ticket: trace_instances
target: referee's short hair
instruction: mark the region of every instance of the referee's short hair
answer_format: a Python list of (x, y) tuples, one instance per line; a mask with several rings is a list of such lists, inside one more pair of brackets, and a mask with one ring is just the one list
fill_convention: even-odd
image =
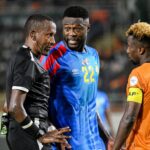
[(89, 18), (89, 14), (87, 10), (84, 8), (80, 6), (71, 6), (69, 7), (64, 11), (63, 18), (66, 17), (81, 18), (85, 19)]
[(54, 22), (52, 21), (54, 20), (50, 17), (45, 15), (38, 14), (34, 14), (30, 16), (29, 16), (24, 26), (24, 36), (27, 37), (32, 30), (36, 30), (41, 29), (44, 27), (44, 22), (45, 20), (50, 21)]

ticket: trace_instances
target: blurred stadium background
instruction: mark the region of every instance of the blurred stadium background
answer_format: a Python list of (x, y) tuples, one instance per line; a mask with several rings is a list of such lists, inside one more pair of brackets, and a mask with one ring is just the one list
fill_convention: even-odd
[[(57, 33), (56, 40), (58, 41), (62, 38), (61, 23), (62, 14), (65, 8), (71, 5), (80, 5), (88, 9), (90, 14), (91, 25), (91, 29), (88, 36), (88, 43), (97, 49), (100, 55), (101, 61), (101, 68), (100, 73), (99, 88), (107, 92), (111, 102), (112, 118), (115, 131), (118, 125), (118, 123), (122, 114), (124, 103), (126, 99), (125, 92), (126, 84), (128, 75), (131, 70), (134, 66), (129, 62), (126, 53), (126, 43), (125, 32), (130, 24), (139, 21), (145, 21), (150, 22), (150, 0), (84, 0), (0, 0), (0, 112), (4, 102), (5, 96), (5, 87), (6, 73), (7, 63), (12, 54), (16, 51), (19, 46), (23, 44), (23, 36), (22, 32), (23, 26), (28, 16), (34, 13), (40, 13), (49, 15), (53, 18), (57, 25)], [(2, 141), (0, 139), (0, 146)]]

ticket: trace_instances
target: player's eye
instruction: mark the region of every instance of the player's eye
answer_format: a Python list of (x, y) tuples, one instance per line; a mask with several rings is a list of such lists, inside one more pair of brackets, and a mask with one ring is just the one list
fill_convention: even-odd
[(69, 27), (64, 27), (64, 31), (68, 32), (68, 30), (69, 32), (71, 28)]

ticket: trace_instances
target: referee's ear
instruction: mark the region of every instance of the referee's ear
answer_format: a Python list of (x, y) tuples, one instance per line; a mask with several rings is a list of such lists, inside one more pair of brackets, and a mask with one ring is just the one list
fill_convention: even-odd
[(87, 27), (87, 32), (89, 32), (91, 27), (90, 23)]
[(33, 41), (36, 41), (36, 33), (37, 32), (33, 31), (31, 33), (30, 31), (30, 36)]

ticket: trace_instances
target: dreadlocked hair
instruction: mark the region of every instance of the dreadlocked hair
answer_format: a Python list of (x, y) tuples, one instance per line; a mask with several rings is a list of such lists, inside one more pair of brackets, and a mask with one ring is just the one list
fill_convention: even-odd
[(128, 30), (126, 32), (126, 36), (130, 36), (130, 35), (134, 37), (138, 40), (141, 41), (145, 39), (149, 39), (150, 41), (150, 24), (149, 24), (145, 22), (139, 22), (137, 23), (136, 23), (130, 26)]

